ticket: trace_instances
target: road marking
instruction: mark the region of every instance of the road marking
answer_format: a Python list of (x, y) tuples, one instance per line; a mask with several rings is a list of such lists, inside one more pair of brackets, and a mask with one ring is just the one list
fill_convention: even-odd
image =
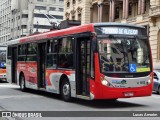
[(19, 86), (18, 85), (8, 84), (0, 84), (0, 88), (19, 88)]
[(44, 96), (32, 95), (7, 95), (5, 96), (0, 96), (0, 99), (15, 98), (26, 98), (29, 97), (27, 98), (36, 97), (42, 97)]

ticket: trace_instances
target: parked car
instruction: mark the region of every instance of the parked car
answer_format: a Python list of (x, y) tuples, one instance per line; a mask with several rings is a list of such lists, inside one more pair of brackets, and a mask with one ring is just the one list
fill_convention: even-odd
[(160, 71), (155, 70), (153, 71), (154, 73), (154, 78), (153, 91), (156, 91), (159, 95), (160, 93)]

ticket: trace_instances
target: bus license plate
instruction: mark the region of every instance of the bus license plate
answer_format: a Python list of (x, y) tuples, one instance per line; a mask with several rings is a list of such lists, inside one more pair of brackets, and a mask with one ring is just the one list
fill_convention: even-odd
[(134, 93), (132, 92), (127, 92), (123, 94), (125, 95), (123, 96), (127, 97), (134, 96)]

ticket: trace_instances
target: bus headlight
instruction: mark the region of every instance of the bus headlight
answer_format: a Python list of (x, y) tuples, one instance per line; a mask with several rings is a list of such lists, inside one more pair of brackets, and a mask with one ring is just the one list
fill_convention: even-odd
[(102, 84), (106, 86), (108, 85), (108, 81), (104, 80), (102, 80)]
[(150, 75), (150, 78), (147, 82), (148, 86), (152, 81), (152, 75)]
[(101, 81), (102, 85), (110, 87), (113, 87), (113, 85), (108, 82), (105, 78), (101, 78)]
[(148, 80), (148, 84), (152, 83), (151, 82), (151, 80)]

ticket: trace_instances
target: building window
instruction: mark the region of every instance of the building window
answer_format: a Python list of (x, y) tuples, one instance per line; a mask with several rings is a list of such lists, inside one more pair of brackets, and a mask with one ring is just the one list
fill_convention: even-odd
[(22, 30), (23, 29), (26, 29), (27, 27), (27, 25), (21, 25)]
[(75, 16), (72, 16), (72, 20), (75, 20)]
[(132, 3), (129, 3), (129, 6), (128, 15), (132, 15)]
[(119, 17), (119, 7), (116, 7), (115, 14), (115, 19), (118, 19)]
[(59, 8), (59, 11), (63, 12), (64, 9), (63, 8)]
[[(34, 17), (45, 18), (47, 17), (43, 14), (34, 14)], [(55, 15), (51, 15), (57, 19), (63, 19), (63, 16)], [(48, 15), (49, 18), (53, 18), (52, 17)]]
[(28, 14), (22, 14), (22, 18), (28, 18)]
[(145, 0), (144, 10), (146, 13), (149, 9), (149, 5), (150, 5), (148, 0)]
[(45, 29), (51, 29), (53, 27), (49, 25), (40, 25), (34, 24), (34, 26), (33, 24), (34, 28)]
[(78, 20), (81, 21), (81, 13), (79, 13), (78, 16)]
[(20, 16), (18, 16), (18, 19), (20, 19)]
[(54, 7), (50, 7), (50, 11), (56, 11), (56, 8)]
[(70, 7), (70, 2), (67, 2), (67, 7)]
[(46, 10), (46, 7), (44, 6), (35, 6), (35, 9), (42, 10)]
[(21, 35), (21, 37), (25, 37), (27, 35)]
[(76, 4), (76, 1), (74, 0), (71, 2), (74, 4)]

